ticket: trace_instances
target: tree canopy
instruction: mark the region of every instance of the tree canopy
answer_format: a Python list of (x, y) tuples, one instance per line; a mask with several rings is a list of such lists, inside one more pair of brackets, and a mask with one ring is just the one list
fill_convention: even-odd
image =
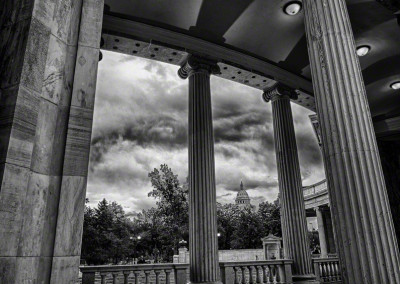
[[(90, 264), (98, 264), (117, 263), (129, 260), (133, 258), (148, 259), (161, 262), (172, 262), (172, 256), (176, 254), (181, 240), (189, 242), (188, 235), (189, 222), (188, 213), (188, 183), (180, 184), (178, 176), (164, 163), (159, 169), (155, 169), (148, 174), (153, 188), (148, 195), (156, 199), (156, 206), (140, 213), (131, 221), (127, 218), (123, 209), (120, 205), (114, 202), (110, 203), (104, 199), (93, 209), (87, 206), (85, 210), (82, 252), (82, 257)], [(262, 248), (261, 238), (271, 233), (281, 237), (280, 208), (278, 200), (272, 203), (266, 201), (259, 204), (258, 209), (252, 208), (241, 208), (235, 204), (217, 204), (217, 217), (219, 237), (219, 249), (231, 249)]]

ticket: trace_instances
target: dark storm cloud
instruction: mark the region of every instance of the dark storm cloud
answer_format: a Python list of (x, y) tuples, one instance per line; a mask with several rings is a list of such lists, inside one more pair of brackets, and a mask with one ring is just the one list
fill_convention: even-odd
[(241, 115), (227, 117), (214, 120), (214, 130), (215, 142), (219, 142), (224, 141), (238, 142), (250, 139), (258, 138), (264, 130), (264, 126), (266, 122), (266, 118), (262, 114), (250, 112), (251, 113), (239, 114)]
[[(178, 67), (114, 53), (104, 52), (104, 58), (100, 64), (97, 89), (88, 188), (89, 199), (95, 203), (104, 197), (122, 203), (128, 211), (139, 211), (154, 205), (154, 200), (146, 197), (151, 188), (148, 176), (149, 171), (166, 162), (183, 183), (187, 175), (188, 167), (187, 133), (188, 115), (188, 81), (179, 79), (176, 74)], [(254, 204), (266, 200), (275, 200), (277, 192), (276, 164), (273, 135), (271, 105), (263, 103), (260, 91), (213, 76), (211, 82), (215, 147), (216, 181), (218, 201), (224, 203), (233, 202), (242, 179)], [(321, 174), (321, 163), (319, 151), (305, 109), (293, 106), (293, 108), (302, 174), (303, 179), (307, 182), (319, 181)]]

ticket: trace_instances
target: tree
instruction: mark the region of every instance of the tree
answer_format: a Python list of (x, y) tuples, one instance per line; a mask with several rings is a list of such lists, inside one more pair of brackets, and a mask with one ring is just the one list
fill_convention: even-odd
[(263, 230), (263, 235), (266, 236), (271, 233), (272, 234), (278, 236), (282, 236), (281, 225), (279, 198), (272, 203), (267, 201), (259, 203), (259, 207), (258, 212), (261, 218)]
[[(86, 206), (84, 216), (84, 222), (82, 256), (89, 264), (99, 264), (116, 263), (139, 257), (162, 262), (170, 262), (174, 253), (176, 254), (181, 240), (188, 241), (189, 218), (188, 213), (188, 186), (187, 182), (181, 185), (178, 178), (167, 165), (163, 164), (159, 169), (155, 169), (148, 174), (153, 188), (148, 195), (156, 199), (156, 206), (138, 214), (132, 222), (126, 217), (123, 208), (115, 202), (110, 203), (104, 199), (93, 209)], [(252, 208), (241, 208), (235, 204), (217, 204), (217, 213), (218, 231), (221, 235), (218, 239), (219, 249), (240, 249), (261, 247), (261, 238), (271, 233), (281, 237), (280, 210), (279, 201), (272, 202), (261, 202), (257, 211)]]
[(259, 214), (249, 208), (243, 208), (240, 212), (240, 214), (237, 220), (236, 226), (231, 243), (231, 248), (235, 249), (239, 249), (258, 248), (262, 246), (261, 239), (263, 237), (263, 233), (262, 220)]
[(89, 264), (105, 264), (111, 262), (115, 264), (123, 260), (127, 260), (131, 253), (130, 239), (132, 228), (132, 223), (125, 217), (125, 213), (121, 206), (114, 202), (110, 204), (104, 199), (98, 203), (98, 207), (93, 209), (87, 206), (86, 206), (84, 214), (84, 224), (82, 248), (82, 258)]

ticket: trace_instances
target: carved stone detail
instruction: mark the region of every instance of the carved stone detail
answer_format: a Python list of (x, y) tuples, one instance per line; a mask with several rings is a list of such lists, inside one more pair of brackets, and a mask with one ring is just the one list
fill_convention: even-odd
[(290, 99), (295, 100), (297, 100), (298, 96), (297, 92), (294, 90), (282, 84), (278, 83), (268, 89), (264, 90), (263, 95), (263, 97), (264, 101), (268, 103), (268, 102), (273, 101), (277, 98), (279, 97), (286, 96)]
[(178, 71), (178, 76), (183, 79), (187, 78), (192, 74), (196, 72), (204, 72), (208, 74), (221, 74), (220, 69), (216, 62), (215, 61), (199, 57), (193, 55), (189, 55), (182, 66), (181, 67)]

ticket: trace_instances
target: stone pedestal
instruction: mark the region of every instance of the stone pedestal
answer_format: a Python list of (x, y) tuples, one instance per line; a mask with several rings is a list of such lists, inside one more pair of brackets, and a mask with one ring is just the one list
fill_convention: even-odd
[(276, 86), (264, 92), (263, 97), (266, 102), (272, 101), (273, 120), (275, 144), (276, 155), (278, 171), (278, 177), (281, 202), (281, 216), (283, 239), (284, 255), (285, 259), (293, 259), (293, 279), (302, 283), (312, 283), (315, 278), (312, 272), (311, 255), (309, 247), (308, 234), (307, 228), (303, 194), (298, 156), (292, 115), (290, 103), (290, 98), (296, 97), (295, 93), (281, 85)]
[(321, 258), (326, 258), (328, 255), (325, 227), (322, 209), (318, 207), (315, 208), (315, 209), (317, 217), (318, 231), (320, 246), (320, 254)]
[(217, 66), (214, 62), (210, 62), (191, 56), (190, 55), (186, 62), (180, 69), (178, 73), (181, 78), (189, 78), (189, 241), (190, 263), (190, 279), (191, 283), (220, 283), (218, 256), (216, 208), (215, 169), (214, 154), (214, 146), (212, 118), (210, 82), (210, 74), (219, 71)]
[(345, 283), (400, 283), (400, 264), (398, 248), (379, 156), (365, 90), (345, 0), (304, 0), (305, 24), (318, 117), (321, 128), (323, 150), (333, 219), (337, 234), (337, 241), (341, 267)]

